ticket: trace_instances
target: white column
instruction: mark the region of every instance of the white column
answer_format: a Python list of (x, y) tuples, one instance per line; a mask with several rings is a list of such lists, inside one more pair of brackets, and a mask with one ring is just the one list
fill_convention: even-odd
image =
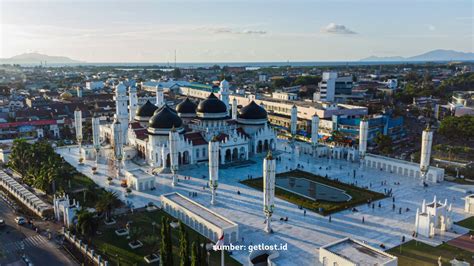
[(178, 159), (178, 147), (179, 135), (175, 128), (172, 128), (172, 129), (169, 134), (169, 140), (170, 146), (169, 144), (170, 150), (170, 166), (172, 173), (172, 185), (176, 187), (176, 177), (178, 169), (179, 164)]
[(82, 146), (81, 146), (83, 138), (82, 127), (82, 111), (77, 107), (74, 112), (74, 120), (75, 124), (76, 138), (78, 143), (79, 153), (79, 160), (82, 161), (82, 152), (81, 150)]
[(428, 125), (426, 129), (422, 132), (422, 145), (421, 149), (420, 168), (422, 182), (423, 184), (426, 180), (426, 176), (429, 169), (430, 163), (431, 152), (433, 137), (433, 132), (430, 127), (430, 125)]
[(365, 155), (367, 150), (368, 134), (369, 124), (367, 120), (368, 119), (363, 118), (360, 122), (359, 137), (359, 153), (361, 164), (361, 168), (362, 168), (364, 161)]
[(122, 132), (122, 128), (121, 124), (117, 118), (116, 116), (113, 125), (113, 139), (114, 141), (113, 146), (116, 164), (117, 174), (116, 178), (120, 180), (121, 172), (121, 167), (123, 156), (123, 143), (122, 136), (123, 138)]
[(219, 155), (219, 141), (214, 137), (209, 143), (209, 185), (211, 189), (211, 204), (214, 205), (215, 203), (215, 196), (218, 185)]
[(276, 165), (276, 161), (273, 157), (271, 151), (270, 151), (264, 160), (263, 165), (263, 193), (264, 193), (263, 197), (264, 213), (266, 217), (266, 221), (265, 232), (270, 233), (272, 232), (271, 225), (271, 217), (274, 210), (275, 183)]
[(155, 105), (160, 108), (161, 107), (164, 105), (164, 98), (163, 89), (161, 85), (157, 85), (159, 86), (156, 86), (156, 103)]
[(130, 86), (129, 89), (129, 121), (133, 123), (134, 119), (138, 105), (137, 91), (136, 87), (132, 86)]
[(294, 104), (291, 110), (291, 121), (290, 128), (291, 134), (293, 138), (296, 136), (297, 128), (297, 108)]
[(311, 142), (313, 145), (314, 147), (318, 142), (318, 138), (319, 122), (319, 118), (317, 115), (313, 115), (311, 125)]
[(232, 103), (232, 119), (235, 120), (237, 119), (237, 104), (238, 106), (236, 98), (234, 96)]
[(228, 113), (229, 109), (229, 85), (228, 81), (224, 79), (220, 83), (220, 90), (219, 92), (221, 100), (222, 101), (225, 103), (227, 110)]
[(93, 144), (96, 154), (96, 170), (98, 166), (99, 153), (100, 149), (100, 120), (99, 118), (95, 113), (92, 118), (92, 128), (93, 140)]
[(128, 109), (128, 98), (126, 94), (127, 93), (127, 89), (123, 82), (121, 82), (116, 86), (115, 90), (116, 112), (116, 117), (120, 123), (121, 127), (121, 132), (122, 136), (121, 138), (122, 144), (127, 144), (128, 142), (128, 124), (129, 120)]

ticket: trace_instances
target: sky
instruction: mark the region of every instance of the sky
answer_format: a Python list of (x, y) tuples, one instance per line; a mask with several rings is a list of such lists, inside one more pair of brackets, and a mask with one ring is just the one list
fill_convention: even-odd
[(66, 57), (87, 62), (174, 62), (175, 50), (177, 62), (217, 62), (350, 61), (372, 56), (412, 56), (436, 49), (448, 49), (467, 52), (474, 52), (474, 1), (454, 0), (320, 0), (219, 0), (215, 1), (201, 0), (147, 1), (81, 0), (0, 0), (0, 59), (28, 52), (35, 52)]

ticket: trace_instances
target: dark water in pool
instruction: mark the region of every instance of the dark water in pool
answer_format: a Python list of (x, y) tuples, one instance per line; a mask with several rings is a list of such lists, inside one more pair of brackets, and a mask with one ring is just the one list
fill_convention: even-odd
[(276, 186), (278, 187), (314, 200), (322, 200), (336, 202), (343, 202), (348, 201), (352, 198), (344, 191), (334, 187), (327, 185), (304, 178), (290, 177), (276, 177)]

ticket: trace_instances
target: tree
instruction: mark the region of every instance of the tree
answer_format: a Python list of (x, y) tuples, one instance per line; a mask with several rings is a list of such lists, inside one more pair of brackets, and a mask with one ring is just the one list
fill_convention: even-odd
[(197, 242), (193, 241), (191, 247), (191, 264), (189, 265), (194, 266), (198, 266), (199, 261), (197, 255), (198, 252), (196, 243)]
[(33, 155), (31, 149), (31, 145), (27, 143), (25, 139), (17, 139), (13, 141), (13, 145), (9, 159), (8, 166), (19, 172), (22, 176), (25, 175), (29, 168), (29, 164)]
[(185, 228), (183, 223), (180, 223), (180, 250), (179, 252), (181, 260), (180, 261), (180, 266), (187, 266), (190, 264), (189, 255), (189, 249), (187, 235)]
[(172, 72), (172, 74), (173, 78), (178, 79), (182, 77), (182, 74), (179, 68), (175, 68)]
[(110, 221), (110, 217), (113, 209), (118, 206), (120, 202), (119, 201), (116, 192), (106, 191), (100, 196), (100, 197), (96, 204), (96, 210), (100, 212), (105, 214), (106, 221)]
[(161, 226), (161, 241), (160, 254), (160, 258), (162, 262), (162, 265), (174, 265), (173, 262), (172, 246), (171, 237), (170, 233), (171, 233), (168, 219), (166, 217), (162, 217)]
[(390, 154), (392, 151), (392, 147), (393, 145), (391, 137), (378, 133), (375, 139), (374, 140), (378, 147), (379, 151), (383, 154)]
[(95, 218), (94, 219), (94, 214), (90, 212), (85, 209), (82, 209), (78, 212), (77, 217), (78, 217), (77, 224), (78, 230), (83, 236), (90, 237), (94, 235), (98, 227), (98, 224)]
[(284, 78), (277, 78), (279, 79), (274, 79), (272, 83), (272, 86), (275, 88), (280, 88), (289, 86), (289, 84), (290, 84), (288, 80)]
[(466, 140), (470, 141), (474, 139), (474, 116), (469, 116), (465, 116), (457, 117), (451, 116), (445, 117), (441, 122), (439, 127), (438, 132), (445, 137), (454, 140)]

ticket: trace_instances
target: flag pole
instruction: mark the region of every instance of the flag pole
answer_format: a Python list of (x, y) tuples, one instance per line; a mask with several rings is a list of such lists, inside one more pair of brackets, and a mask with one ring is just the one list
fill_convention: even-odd
[(224, 259), (224, 248), (222, 248), (221, 253), (221, 266), (225, 266)]

